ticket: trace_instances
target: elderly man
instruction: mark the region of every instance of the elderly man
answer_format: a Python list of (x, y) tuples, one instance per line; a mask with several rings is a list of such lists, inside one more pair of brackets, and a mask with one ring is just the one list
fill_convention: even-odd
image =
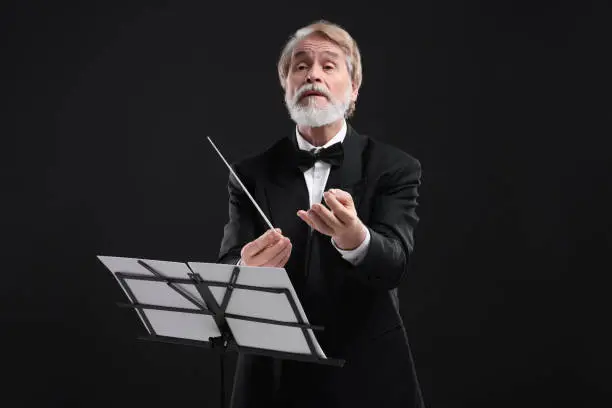
[(328, 22), (320, 21), (298, 30), (285, 46), (278, 62), (279, 80), (285, 92), (285, 102), (296, 127), (267, 150), (232, 166), (278, 230), (269, 230), (233, 176), (229, 182), (229, 220), (225, 227), (218, 261), (243, 265), (285, 267), (302, 302), (310, 323), (325, 326), (325, 331), (315, 334), (327, 355), (347, 360), (343, 368), (255, 356), (239, 355), (232, 400), (232, 407), (344, 407), (371, 406), (390, 408), (424, 407), (404, 326), (399, 311), (397, 288), (407, 271), (414, 243), (413, 233), (418, 221), (416, 211), (421, 172), (420, 162), (402, 151), (356, 132), (346, 121), (354, 112), (362, 77), (361, 57), (356, 42), (344, 29)]

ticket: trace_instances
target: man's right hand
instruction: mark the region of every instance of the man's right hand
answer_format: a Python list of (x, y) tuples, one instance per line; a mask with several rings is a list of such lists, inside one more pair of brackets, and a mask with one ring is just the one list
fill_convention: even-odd
[(281, 230), (277, 228), (274, 230), (269, 230), (256, 239), (246, 244), (241, 251), (241, 265), (251, 266), (284, 267), (290, 257), (292, 246), (289, 238), (283, 236)]

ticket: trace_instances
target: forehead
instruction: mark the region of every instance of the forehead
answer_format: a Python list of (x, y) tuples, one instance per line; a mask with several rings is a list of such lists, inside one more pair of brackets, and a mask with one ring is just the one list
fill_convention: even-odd
[(344, 57), (345, 55), (344, 51), (336, 44), (320, 34), (314, 33), (299, 41), (294, 48), (292, 54), (292, 58), (295, 58), (307, 56), (325, 55), (338, 58)]

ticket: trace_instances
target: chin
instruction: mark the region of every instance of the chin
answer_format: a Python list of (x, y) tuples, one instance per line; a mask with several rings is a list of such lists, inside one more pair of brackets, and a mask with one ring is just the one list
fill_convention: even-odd
[(290, 109), (290, 114), (295, 123), (299, 125), (314, 127), (321, 127), (332, 123), (343, 117), (341, 113), (330, 109), (314, 109)]
[(303, 105), (309, 105), (314, 104), (318, 105), (325, 104), (325, 106), (328, 102), (328, 99), (324, 97), (320, 96), (308, 96), (299, 100), (299, 103)]

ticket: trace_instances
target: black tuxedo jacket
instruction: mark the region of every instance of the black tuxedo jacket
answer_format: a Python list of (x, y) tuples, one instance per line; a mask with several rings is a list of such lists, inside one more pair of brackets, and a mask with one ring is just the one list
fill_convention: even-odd
[[(239, 356), (235, 377), (232, 407), (341, 407), (374, 406), (411, 408), (424, 407), (404, 326), (399, 311), (397, 288), (406, 274), (414, 243), (413, 232), (418, 220), (416, 213), (418, 190), (421, 180), (421, 168), (418, 160), (396, 148), (359, 134), (348, 124), (346, 137), (343, 143), (345, 156), (342, 166), (331, 170), (325, 189), (334, 188), (345, 190), (352, 195), (359, 216), (372, 235), (366, 257), (357, 267), (346, 261), (332, 245), (330, 238), (310, 229), (296, 214), (299, 209), (310, 208), (308, 192), (302, 171), (296, 165), (297, 142), (294, 134), (277, 142), (264, 152), (232, 165), (235, 171), (275, 227), (280, 228), (293, 244), (292, 254), (285, 267), (301, 300), (310, 323), (325, 326), (324, 332), (314, 332), (327, 356), (347, 360), (343, 369), (300, 362), (274, 360), (267, 357)], [(229, 176), (229, 220), (225, 226), (218, 262), (234, 264), (239, 260), (241, 248), (267, 230), (267, 225), (234, 178)]]

